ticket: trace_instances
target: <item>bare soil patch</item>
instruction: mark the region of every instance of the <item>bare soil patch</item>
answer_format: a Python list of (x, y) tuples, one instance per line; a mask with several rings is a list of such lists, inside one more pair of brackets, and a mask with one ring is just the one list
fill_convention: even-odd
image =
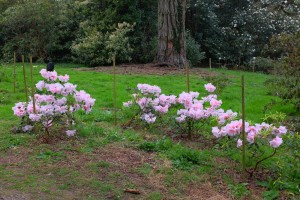
[[(118, 65), (116, 68), (116, 73), (124, 75), (124, 74), (129, 75), (143, 74), (150, 75), (183, 75), (186, 73), (185, 69), (176, 67), (166, 66), (158, 66), (155, 64), (150, 63), (148, 64), (131, 64), (125, 65), (127, 64)], [(113, 67), (111, 66), (98, 66), (100, 67), (86, 68), (80, 68), (76, 70), (83, 71), (93, 71), (106, 73), (111, 74), (113, 73)], [(191, 75), (197, 75), (203, 77), (212, 76), (216, 74), (212, 72), (208, 72), (200, 68), (192, 68), (189, 70)]]
[(186, 190), (186, 192), (190, 198), (190, 200), (228, 200), (228, 199), (221, 195), (217, 192), (215, 191), (210, 182), (208, 182), (208, 183), (200, 185), (193, 185)]
[[(60, 160), (35, 160), (36, 155), (40, 150), (30, 147), (23, 147), (17, 151), (12, 149), (6, 152), (6, 156), (1, 157), (1, 164), (6, 170), (18, 175), (18, 180), (21, 181), (25, 178), (32, 175), (37, 177), (36, 184), (45, 183), (51, 181), (56, 183), (48, 188), (51, 193), (44, 193), (38, 190), (41, 188), (30, 187), (22, 191), (16, 192), (10, 188), (9, 183), (5, 183), (5, 178), (0, 187), (0, 199), (25, 199), (33, 199), (38, 196), (45, 199), (68, 199), (84, 198), (88, 193), (96, 197), (100, 197), (98, 186), (92, 186), (88, 185), (90, 180), (97, 180), (101, 183), (105, 183), (118, 190), (134, 189), (140, 192), (140, 194), (121, 193), (122, 199), (136, 199), (140, 200), (147, 199), (152, 192), (158, 192), (163, 195), (163, 199), (170, 200), (191, 199), (189, 200), (216, 198), (222, 200), (226, 199), (223, 195), (219, 193), (212, 187), (207, 185), (207, 183), (200, 183), (188, 185), (182, 185), (184, 192), (179, 196), (172, 192), (165, 182), (166, 174), (159, 170), (163, 168), (172, 169), (171, 162), (165, 159), (160, 158), (156, 153), (149, 153), (133, 148), (126, 147), (119, 143), (110, 144), (96, 149), (92, 152), (87, 154), (74, 150), (70, 151), (62, 148), (65, 142), (51, 146), (47, 146), (54, 151), (63, 151), (65, 156)], [(101, 194), (102, 198), (109, 199), (113, 199), (117, 198), (115, 193), (107, 191), (106, 194)], [(150, 166), (149, 173), (143, 173), (138, 169), (144, 169), (145, 165)], [(62, 185), (67, 183), (71, 184), (65, 189), (57, 189)], [(107, 163), (107, 166), (97, 165), (100, 163)]]

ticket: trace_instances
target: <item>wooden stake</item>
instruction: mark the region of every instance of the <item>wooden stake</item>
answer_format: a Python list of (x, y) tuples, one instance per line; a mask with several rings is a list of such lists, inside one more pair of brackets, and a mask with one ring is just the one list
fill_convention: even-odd
[[(244, 74), (242, 77), (242, 162), (243, 172), (245, 175), (246, 169), (246, 164), (245, 159), (246, 155), (245, 151), (246, 153), (246, 145), (245, 147), (246, 143), (245, 128), (245, 95), (244, 90), (245, 92), (244, 83)], [(246, 179), (246, 174), (245, 177)]]
[(26, 75), (24, 61), (24, 55), (22, 55), (22, 65), (23, 69), (24, 83), (25, 91), (26, 99), (26, 103), (28, 103), (28, 91), (27, 84)]
[(33, 109), (35, 115), (36, 113), (35, 99), (34, 97), (34, 87), (33, 72), (32, 57), (32, 55), (30, 55), (30, 65), (31, 79), (31, 93), (33, 104)]
[(14, 52), (14, 93), (16, 93), (16, 52)]
[(211, 57), (210, 59), (209, 57), (209, 66), (211, 70), (212, 68)]
[(187, 89), (188, 94), (190, 91), (190, 86), (189, 73), (189, 66), (190, 65), (186, 64), (186, 75)]
[(114, 124), (116, 127), (117, 123), (117, 102), (116, 97), (117, 99), (116, 88), (116, 57), (114, 54), (113, 59), (113, 66), (114, 82), (114, 86), (113, 90), (114, 94)]

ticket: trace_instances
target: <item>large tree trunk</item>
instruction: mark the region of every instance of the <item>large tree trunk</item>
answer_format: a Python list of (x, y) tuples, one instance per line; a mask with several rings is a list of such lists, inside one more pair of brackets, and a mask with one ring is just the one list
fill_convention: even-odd
[(181, 67), (185, 66), (186, 60), (186, 35), (185, 30), (186, 0), (159, 0), (158, 3), (158, 46), (156, 58), (156, 62), (161, 63), (165, 63), (168, 65), (173, 65)]

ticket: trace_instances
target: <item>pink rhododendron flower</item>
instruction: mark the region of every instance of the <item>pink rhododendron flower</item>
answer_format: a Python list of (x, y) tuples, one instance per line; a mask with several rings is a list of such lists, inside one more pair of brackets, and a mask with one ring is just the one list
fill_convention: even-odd
[(273, 127), (272, 134), (274, 134), (278, 136), (281, 136), (286, 134), (287, 132), (287, 130), (285, 126), (281, 126), (277, 128), (275, 127)]
[(60, 94), (63, 88), (63, 87), (64, 86), (59, 83), (54, 83), (52, 84), (46, 84), (46, 86), (45, 86), (47, 90), (53, 94)]
[(243, 142), (242, 140), (238, 139), (237, 142), (237, 146), (238, 148), (242, 146)]
[(152, 94), (156, 96), (159, 96), (160, 92), (161, 94), (161, 89), (159, 87), (154, 85), (154, 86), (146, 84), (138, 84), (137, 87), (141, 92), (141, 93), (145, 95), (150, 94)]
[(222, 102), (221, 100), (211, 99), (210, 103), (211, 107), (213, 107), (215, 109), (221, 106)]
[(199, 96), (199, 92), (192, 92), (192, 91), (189, 93), (193, 99), (197, 99)]
[(22, 102), (15, 104), (15, 106), (11, 109), (14, 111), (14, 115), (19, 116), (17, 117), (22, 117), (26, 115), (25, 104), (24, 102)]
[(220, 129), (217, 127), (213, 127), (212, 130), (213, 135), (217, 138), (221, 137), (222, 135), (220, 133)]
[(254, 141), (256, 134), (253, 132), (249, 132), (247, 135), (247, 141), (252, 144), (253, 142), (254, 144)]
[(261, 130), (259, 126), (248, 126), (246, 127), (245, 128), (245, 132), (249, 133), (250, 135), (250, 133), (255, 135), (256, 134), (261, 131)]
[(40, 81), (36, 84), (36, 88), (41, 91), (45, 88), (45, 82), (44, 81)]
[(76, 134), (76, 130), (67, 130), (66, 133), (67, 136), (70, 137), (74, 136)]
[(63, 86), (63, 90), (62, 88), (61, 93), (63, 96), (67, 96), (73, 94), (75, 91), (76, 93), (76, 88), (77, 86), (70, 83), (65, 83)]
[(64, 82), (68, 82), (69, 80), (69, 75), (65, 74), (64, 76), (58, 76), (59, 81)]
[(209, 102), (213, 99), (217, 100), (215, 99), (217, 99), (217, 95), (213, 94), (211, 94), (205, 97), (202, 97), (202, 98), (201, 102), (205, 103), (203, 102)]
[(210, 83), (206, 84), (205, 85), (205, 89), (209, 92), (214, 92), (216, 88), (215, 86)]
[(169, 106), (167, 105), (163, 106), (154, 106), (154, 110), (160, 113), (164, 114), (168, 112), (168, 110)]
[(176, 118), (177, 123), (178, 122), (181, 123), (185, 121), (186, 117), (187, 116), (182, 115)]
[(123, 102), (123, 106), (126, 107), (128, 107), (132, 106), (133, 102), (131, 101), (127, 101), (129, 102)]
[(29, 117), (30, 120), (34, 122), (40, 121), (42, 117), (42, 114), (30, 114)]
[[(32, 101), (28, 103), (27, 108), (27, 113), (29, 114), (33, 114), (34, 113), (33, 102)], [(39, 104), (37, 102), (35, 105), (35, 111), (38, 112), (39, 112), (40, 108)]]
[(33, 126), (29, 125), (25, 125), (27, 126), (22, 127), (22, 131), (24, 132), (28, 132), (32, 130), (33, 128)]
[(278, 148), (282, 143), (283, 142), (282, 138), (281, 138), (277, 136), (275, 138), (269, 142), (270, 146), (274, 148)]
[(55, 71), (47, 71), (46, 69), (42, 69), (40, 72), (42, 76), (43, 77), (49, 81), (56, 81), (57, 77), (57, 72)]
[(149, 98), (144, 97), (142, 98), (138, 100), (137, 99), (137, 103), (142, 110), (143, 110), (148, 107), (150, 102), (151, 102), (151, 99)]
[(262, 124), (256, 124), (257, 127), (261, 130), (270, 130), (268, 129), (272, 126), (271, 125), (264, 122), (260, 123)]
[(148, 114), (143, 114), (141, 117), (141, 119), (145, 121), (149, 124), (154, 123), (156, 120), (156, 116), (155, 115), (151, 113), (146, 113)]

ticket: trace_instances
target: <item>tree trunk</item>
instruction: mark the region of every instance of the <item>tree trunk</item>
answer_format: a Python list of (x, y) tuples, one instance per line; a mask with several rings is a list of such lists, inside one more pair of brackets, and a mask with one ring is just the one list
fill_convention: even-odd
[(186, 35), (185, 31), (186, 9), (186, 0), (159, 0), (158, 3), (158, 46), (156, 58), (156, 62), (161, 63), (165, 63), (168, 65), (173, 65), (177, 66), (182, 67), (186, 64)]

